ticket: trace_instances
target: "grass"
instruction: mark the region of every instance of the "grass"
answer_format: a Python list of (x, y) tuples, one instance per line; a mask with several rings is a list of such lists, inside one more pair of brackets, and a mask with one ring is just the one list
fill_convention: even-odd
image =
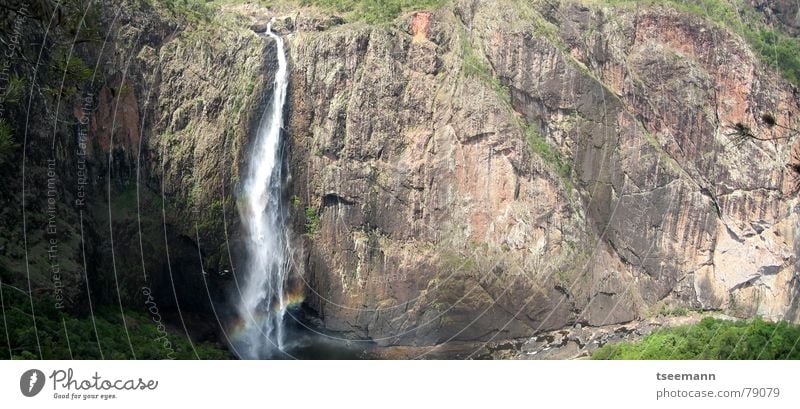
[(670, 317), (670, 316), (674, 317), (687, 316), (692, 311), (686, 307), (682, 306), (669, 307), (663, 304), (661, 308), (658, 312), (658, 315), (666, 317)]
[(555, 147), (548, 143), (544, 137), (529, 124), (525, 123), (522, 128), (528, 142), (530, 149), (546, 163), (555, 169), (563, 181), (568, 192), (572, 191), (572, 176), (573, 170), (571, 162), (563, 157), (559, 151)]
[(612, 5), (642, 4), (653, 5), (662, 5), (666, 4), (677, 10), (699, 15), (724, 27), (744, 38), (752, 49), (764, 63), (779, 70), (787, 80), (795, 85), (800, 85), (800, 43), (797, 39), (766, 26), (758, 12), (750, 6), (739, 0), (704, 0), (700, 1), (668, 0), (604, 0), (604, 3)]
[(503, 85), (499, 79), (494, 76), (483, 57), (476, 52), (467, 32), (463, 29), (461, 33), (461, 45), (463, 64), (464, 76), (477, 78), (490, 85), (500, 99), (509, 109), (513, 109), (511, 106), (511, 100), (510, 91), (507, 86)]
[[(346, 20), (351, 22), (362, 21), (372, 24), (379, 24), (389, 22), (397, 18), (400, 14), (416, 10), (434, 9), (442, 6), (447, 0), (255, 0), (254, 2), (265, 7), (272, 7), (279, 5), (313, 6), (328, 12), (342, 14)], [(213, 11), (223, 6), (245, 3), (245, 0), (161, 0), (158, 5), (167, 9), (173, 16), (182, 18), (190, 21), (200, 21), (209, 19)], [(155, 2), (158, 0), (141, 0), (144, 1)]]
[[(89, 315), (74, 315), (55, 308), (55, 301), (51, 296), (34, 295), (34, 306), (36, 330), (33, 325), (34, 321), (29, 297), (7, 286), (2, 286), (4, 325), (0, 325), (0, 357), (15, 359), (40, 359), (40, 354), (45, 359), (134, 359), (134, 352), (137, 359), (193, 359), (197, 358), (185, 335), (178, 335), (159, 327), (154, 318), (147, 313), (125, 310), (125, 323), (124, 327), (120, 310), (113, 307), (100, 307), (94, 313), (94, 319)], [(228, 352), (211, 344), (197, 342), (194, 346), (200, 359), (230, 359)], [(125, 326), (130, 337), (130, 344), (126, 335)]]
[(696, 359), (730, 359), (734, 360), (757, 359), (800, 359), (800, 327), (785, 322), (771, 323), (758, 317), (743, 321), (734, 321), (722, 320), (708, 317), (696, 324), (662, 330), (647, 336), (639, 342), (608, 344), (596, 350), (592, 355), (592, 359), (605, 360), (611, 359), (620, 360), (646, 359), (650, 360), (667, 359), (681, 360)]
[(206, 22), (210, 19), (215, 7), (220, 2), (214, 2), (202, 0), (141, 0), (143, 1), (164, 9), (174, 17), (183, 20), (188, 23), (197, 23)]
[(299, 4), (305, 6), (315, 6), (325, 10), (339, 13), (343, 13), (347, 21), (363, 21), (372, 24), (385, 23), (393, 20), (402, 13), (418, 10), (429, 9), (434, 9), (442, 6), (446, 0), (299, 0)]

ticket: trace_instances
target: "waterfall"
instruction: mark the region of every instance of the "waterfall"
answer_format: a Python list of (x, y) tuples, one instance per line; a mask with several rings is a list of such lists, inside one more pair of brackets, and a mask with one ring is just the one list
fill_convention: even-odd
[(242, 359), (270, 358), (284, 349), (283, 321), (286, 307), (285, 286), (289, 269), (288, 246), (282, 172), (283, 163), (281, 130), (283, 125), (283, 113), (288, 83), (288, 69), (282, 38), (271, 31), (271, 24), (266, 34), (274, 40), (277, 48), (278, 67), (275, 77), (272, 97), (261, 117), (246, 172), (242, 181), (243, 195), (239, 204), (239, 212), (243, 226), (246, 231), (246, 258), (240, 304), (238, 305), (239, 327), (233, 337), (234, 348)]

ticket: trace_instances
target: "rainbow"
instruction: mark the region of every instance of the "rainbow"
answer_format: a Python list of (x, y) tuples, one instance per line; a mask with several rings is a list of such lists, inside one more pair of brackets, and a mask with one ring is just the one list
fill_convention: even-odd
[[(300, 306), (304, 302), (305, 298), (303, 291), (294, 290), (284, 295), (284, 310), (291, 308)], [(273, 304), (267, 314), (265, 311), (258, 310), (253, 313), (252, 317), (259, 328), (268, 319), (270, 315), (279, 315), (281, 311), (279, 304)], [(247, 323), (242, 317), (238, 317), (238, 319), (228, 326), (228, 332), (233, 339), (240, 339), (242, 335), (248, 327)]]

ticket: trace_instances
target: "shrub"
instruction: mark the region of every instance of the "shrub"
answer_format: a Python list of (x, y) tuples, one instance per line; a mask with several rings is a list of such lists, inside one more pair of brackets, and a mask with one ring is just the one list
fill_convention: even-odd
[(27, 81), (23, 78), (16, 75), (12, 75), (9, 79), (5, 95), (2, 96), (2, 101), (5, 103), (15, 104), (19, 103), (22, 98), (25, 94), (27, 86)]
[[(56, 308), (54, 298), (38, 293), (33, 300), (33, 314), (30, 297), (5, 284), (0, 283), (3, 297), (4, 325), (0, 325), (0, 359), (39, 359), (41, 355), (45, 359), (99, 359), (103, 358), (124, 359), (141, 359), (196, 359), (194, 349), (201, 359), (223, 359), (231, 357), (228, 352), (211, 344), (196, 343), (193, 350), (186, 336), (167, 332), (165, 339), (163, 327), (160, 331), (150, 314), (129, 310), (120, 311), (119, 307), (98, 307), (92, 315), (73, 315)], [(125, 317), (124, 325), (121, 316), (124, 311)]]
[(320, 227), (320, 216), (318, 212), (315, 208), (308, 206), (310, 207), (306, 207), (305, 214), (305, 219), (306, 234), (312, 237), (316, 235)]
[(732, 321), (709, 318), (705, 318), (697, 324), (666, 329), (647, 336), (635, 343), (626, 343), (608, 344), (596, 350), (592, 355), (592, 359), (673, 359), (677, 360), (694, 359), (729, 359), (736, 360), (759, 359), (800, 359), (800, 327), (785, 322), (771, 323), (757, 317), (746, 321)]

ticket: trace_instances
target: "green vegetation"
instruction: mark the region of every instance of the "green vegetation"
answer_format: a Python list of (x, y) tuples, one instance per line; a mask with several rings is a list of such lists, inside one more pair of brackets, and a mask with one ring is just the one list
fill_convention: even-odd
[[(446, 0), (254, 0), (259, 4), (266, 7), (272, 7), (283, 4), (288, 5), (313, 6), (328, 12), (341, 14), (349, 22), (362, 21), (372, 24), (386, 23), (393, 20), (401, 14), (415, 10), (434, 9), (443, 5)], [(244, 0), (140, 0), (165, 9), (172, 15), (193, 22), (208, 20), (214, 10), (221, 6), (244, 3)]]
[(300, 207), (302, 204), (302, 202), (299, 196), (295, 195), (293, 195), (290, 200), (290, 201), (292, 208), (296, 209)]
[(498, 78), (494, 76), (489, 67), (482, 57), (475, 51), (472, 43), (467, 32), (462, 29), (461, 36), (461, 45), (463, 64), (463, 71), (465, 76), (477, 78), (490, 85), (497, 95), (509, 109), (512, 109), (510, 91), (507, 86), (503, 85)]
[(318, 232), (320, 227), (321, 220), (320, 215), (316, 208), (310, 207), (306, 207), (305, 214), (305, 221), (306, 235), (311, 237), (315, 236)]
[(786, 79), (796, 85), (800, 85), (800, 47), (797, 39), (789, 37), (771, 30), (762, 29), (757, 32), (746, 30), (745, 37), (761, 58), (771, 66), (775, 67), (781, 71)]
[[(211, 359), (226, 359), (231, 357), (226, 351), (208, 343), (195, 343), (193, 350), (186, 336), (171, 333), (157, 322), (162, 317), (146, 313), (125, 310), (125, 326), (119, 308), (101, 306), (93, 315), (74, 316), (56, 308), (55, 300), (48, 295), (36, 294), (33, 298), (36, 330), (33, 325), (34, 321), (29, 297), (13, 287), (3, 284), (2, 293), (4, 323), (0, 327), (0, 357), (15, 359), (37, 359), (41, 356), (46, 359), (134, 359), (152, 359)], [(130, 337), (130, 344), (126, 335), (125, 327)]]
[(194, 184), (188, 195), (186, 207), (190, 209), (201, 206), (200, 199), (204, 197), (203, 187), (200, 181), (195, 180)]
[[(66, 99), (77, 93), (77, 89), (85, 82), (91, 78), (93, 74), (93, 69), (87, 65), (80, 57), (75, 54), (69, 55), (66, 50), (61, 49), (55, 52), (50, 69), (53, 80), (54, 87), (49, 87), (45, 90), (53, 97), (57, 97), (60, 95)], [(60, 81), (63, 77), (63, 83)]]
[(690, 309), (683, 306), (670, 307), (663, 305), (659, 311), (657, 315), (664, 316), (686, 316), (690, 313)]
[(299, 3), (305, 6), (316, 6), (322, 9), (345, 14), (345, 18), (349, 21), (364, 21), (368, 23), (384, 23), (392, 20), (402, 13), (417, 10), (438, 8), (444, 4), (445, 0), (300, 0)]
[(783, 322), (775, 323), (767, 322), (757, 317), (746, 321), (730, 321), (711, 318), (705, 318), (697, 324), (666, 329), (652, 334), (635, 343), (626, 343), (608, 344), (593, 352), (592, 359), (673, 359), (677, 360), (694, 359), (800, 359), (800, 327)]
[(16, 104), (19, 103), (25, 94), (27, 87), (27, 81), (23, 78), (19, 76), (15, 75), (11, 75), (9, 78), (5, 94), (1, 97), (0, 101), (4, 103)]
[(122, 84), (118, 86), (113, 86), (111, 87), (112, 95), (116, 96), (123, 97), (130, 93), (131, 89), (129, 85), (127, 84)]
[(702, 313), (703, 309), (685, 307), (680, 305), (676, 306), (672, 306), (662, 301), (649, 307), (646, 317), (678, 317), (687, 316), (693, 313)]
[(563, 270), (558, 270), (553, 274), (553, 278), (554, 278), (557, 285), (567, 288), (570, 284), (569, 278), (567, 272)]
[(140, 0), (145, 3), (149, 3), (152, 6), (165, 11), (172, 16), (188, 23), (195, 23), (206, 22), (210, 19), (214, 6), (218, 5), (226, 2), (218, 2), (202, 0)]
[(11, 153), (19, 146), (14, 140), (12, 134), (12, 127), (4, 118), (0, 118), (0, 164), (2, 164)]
[(71, 56), (56, 59), (55, 71), (58, 73), (66, 73), (66, 80), (72, 82), (82, 82), (91, 78), (93, 71), (81, 58), (74, 54), (70, 55)]
[(76, 43), (89, 42), (102, 42), (103, 38), (101, 26), (101, 15), (100, 8), (95, 5), (92, 0), (62, 0), (59, 5), (59, 10), (60, 20), (57, 24), (63, 31), (64, 38), (70, 39), (70, 45), (74, 37)]
[(696, 1), (674, 0), (604, 0), (605, 3), (613, 5), (639, 4), (658, 5), (668, 4), (678, 10), (702, 16), (738, 34), (747, 41), (758, 56), (767, 64), (781, 71), (786, 79), (796, 85), (800, 85), (800, 44), (797, 39), (789, 36), (766, 26), (763, 21), (763, 17), (749, 5), (740, 0), (708, 0)]
[(557, 149), (547, 142), (545, 138), (530, 125), (526, 123), (522, 127), (524, 133), (528, 141), (531, 150), (541, 158), (548, 164), (555, 168), (558, 174), (564, 182), (568, 191), (572, 190), (572, 165), (570, 161), (565, 159)]
[(563, 181), (568, 191), (572, 190), (572, 164), (562, 156), (558, 149), (548, 143), (544, 136), (539, 133), (536, 129), (523, 118), (521, 118), (514, 112), (509, 88), (501, 83), (499, 79), (493, 75), (487, 63), (476, 52), (469, 38), (469, 34), (463, 29), (461, 34), (461, 45), (464, 75), (468, 77), (474, 77), (490, 85), (498, 97), (510, 112), (527, 139), (531, 151), (542, 159), (545, 163), (554, 168)]

